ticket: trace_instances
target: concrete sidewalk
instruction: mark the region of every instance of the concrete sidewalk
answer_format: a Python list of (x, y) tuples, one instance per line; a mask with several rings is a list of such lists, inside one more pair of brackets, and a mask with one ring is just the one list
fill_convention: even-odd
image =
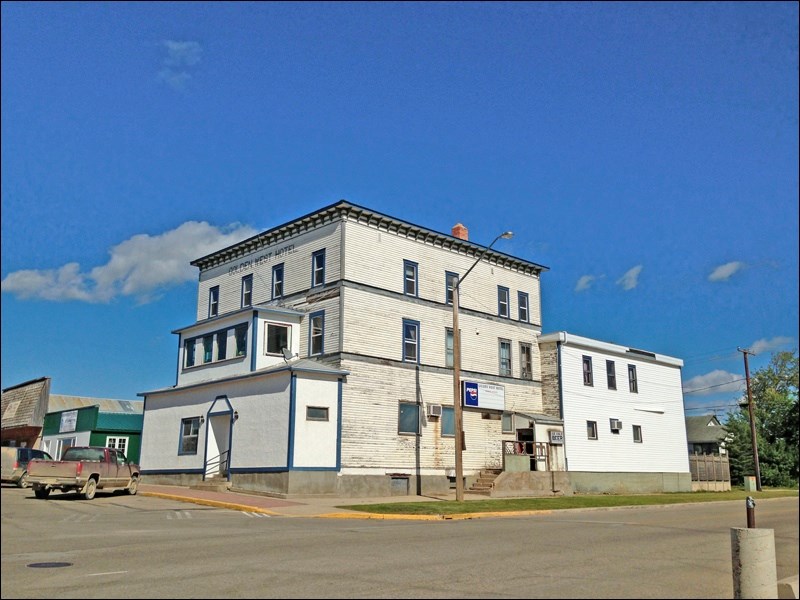
[[(401, 496), (358, 498), (328, 497), (305, 497), (291, 500), (234, 491), (223, 492), (193, 489), (182, 486), (140, 484), (138, 493), (142, 495), (248, 512), (262, 513), (278, 517), (332, 518), (361, 519), (435, 520), (452, 519), (465, 519), (498, 516), (510, 516), (524, 514), (517, 512), (491, 512), (469, 513), (457, 515), (413, 515), (372, 513), (340, 508), (340, 506), (351, 505), (408, 502), (438, 502), (455, 499), (455, 492), (441, 496)], [(488, 496), (465, 493), (465, 500), (487, 500)]]

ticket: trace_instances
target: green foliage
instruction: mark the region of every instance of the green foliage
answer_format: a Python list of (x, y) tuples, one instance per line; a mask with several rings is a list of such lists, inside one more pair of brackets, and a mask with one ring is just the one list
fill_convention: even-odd
[[(757, 438), (757, 446), (762, 486), (792, 486), (798, 484), (800, 465), (798, 434), (798, 355), (795, 349), (793, 352), (780, 352), (773, 355), (769, 365), (751, 375), (751, 391), (753, 400)], [(729, 452), (732, 484), (741, 486), (745, 476), (755, 473), (747, 395), (741, 399), (739, 409), (728, 414), (725, 425), (732, 437), (727, 446)]]

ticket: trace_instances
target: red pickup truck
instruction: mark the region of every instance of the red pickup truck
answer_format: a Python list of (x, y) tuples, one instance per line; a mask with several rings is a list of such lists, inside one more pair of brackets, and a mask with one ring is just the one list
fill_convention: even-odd
[(57, 489), (62, 492), (77, 491), (87, 500), (94, 498), (97, 490), (123, 489), (132, 495), (137, 492), (140, 475), (139, 465), (128, 461), (122, 451), (103, 447), (76, 447), (67, 448), (60, 461), (31, 460), (28, 465), (28, 483), (33, 489), (36, 498), (47, 499), (51, 490)]

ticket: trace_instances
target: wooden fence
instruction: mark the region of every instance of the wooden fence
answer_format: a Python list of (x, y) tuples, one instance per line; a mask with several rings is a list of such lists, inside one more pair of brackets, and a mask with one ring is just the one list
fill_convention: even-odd
[(730, 480), (730, 472), (728, 455), (710, 454), (689, 454), (689, 460), (693, 491), (705, 490), (710, 491), (728, 491), (731, 489)]

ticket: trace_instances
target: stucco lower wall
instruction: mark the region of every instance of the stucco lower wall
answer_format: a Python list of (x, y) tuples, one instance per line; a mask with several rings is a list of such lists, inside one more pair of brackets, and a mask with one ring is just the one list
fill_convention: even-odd
[(692, 483), (690, 473), (646, 473), (624, 472), (580, 472), (570, 471), (568, 473), (572, 489), (576, 493), (594, 494), (599, 493), (628, 494), (655, 493), (686, 492), (692, 492)]
[(573, 493), (570, 480), (570, 473), (561, 471), (532, 471), (510, 472), (506, 471), (498, 476), (495, 480), (491, 494), (491, 498), (516, 497), (529, 497), (561, 495), (569, 495)]

